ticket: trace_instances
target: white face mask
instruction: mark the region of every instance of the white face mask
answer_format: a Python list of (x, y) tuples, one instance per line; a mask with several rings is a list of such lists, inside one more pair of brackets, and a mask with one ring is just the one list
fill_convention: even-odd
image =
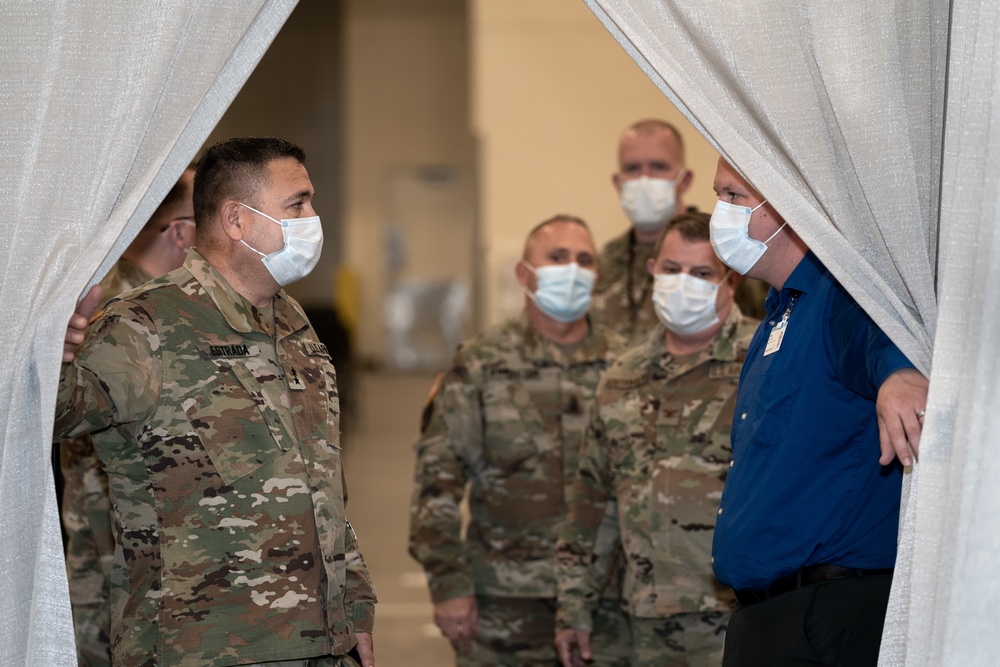
[(785, 227), (786, 222), (764, 242), (749, 237), (749, 225), (752, 213), (766, 203), (765, 200), (752, 209), (748, 207), (734, 205), (721, 200), (717, 202), (710, 221), (710, 237), (713, 248), (721, 261), (739, 274), (744, 275), (752, 268), (768, 249), (767, 244)]
[(544, 314), (556, 321), (566, 323), (577, 321), (585, 315), (591, 303), (592, 290), (596, 277), (595, 271), (580, 267), (576, 262), (566, 264), (545, 266), (536, 268), (524, 261), (525, 267), (535, 273), (537, 278), (537, 288), (533, 294), (525, 290), (527, 294)]
[(263, 263), (277, 283), (283, 287), (304, 277), (310, 273), (318, 262), (323, 247), (323, 232), (319, 216), (278, 220), (250, 206), (240, 203), (240, 205), (282, 226), (284, 245), (280, 250), (267, 254), (260, 252), (241, 239), (242, 243), (251, 250), (261, 256)]
[(719, 285), (684, 273), (655, 275), (652, 298), (657, 316), (666, 328), (672, 332), (681, 335), (689, 335), (702, 332), (719, 322), (716, 306), (716, 301)]
[[(638, 230), (645, 233), (657, 232), (674, 216), (676, 209), (676, 180), (642, 177), (621, 182), (621, 205), (629, 219)], [(684, 175), (682, 170), (678, 180)]]

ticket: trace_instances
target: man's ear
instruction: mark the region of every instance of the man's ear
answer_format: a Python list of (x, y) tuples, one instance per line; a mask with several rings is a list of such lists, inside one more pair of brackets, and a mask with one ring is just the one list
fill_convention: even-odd
[(619, 196), (621, 195), (621, 188), (622, 180), (621, 176), (619, 172), (613, 172), (611, 176), (612, 183), (615, 189)]
[(523, 288), (528, 289), (531, 271), (525, 266), (524, 260), (520, 260), (515, 266), (515, 275), (518, 282)]
[(235, 200), (230, 200), (223, 203), (220, 208), (218, 216), (223, 230), (228, 237), (234, 241), (241, 241), (244, 237), (244, 231), (240, 217), (241, 207)]
[(678, 194), (682, 195), (688, 190), (693, 182), (694, 176), (692, 171), (688, 169), (685, 169), (683, 177), (677, 182), (675, 188)]

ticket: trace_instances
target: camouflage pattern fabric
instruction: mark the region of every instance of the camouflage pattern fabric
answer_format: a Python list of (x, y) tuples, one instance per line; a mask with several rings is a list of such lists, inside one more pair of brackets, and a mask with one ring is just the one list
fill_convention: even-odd
[[(66, 549), (67, 571), (79, 666), (84, 667), (109, 667), (111, 663), (110, 642), (110, 578), (114, 553), (114, 544), (107, 477), (101, 468), (90, 435), (60, 442), (60, 466), (63, 479), (63, 500), (61, 515), (67, 538)], [(150, 280), (152, 276), (136, 265), (123, 258), (118, 260), (100, 282), (106, 299), (135, 288)]]
[(56, 438), (90, 433), (109, 480), (117, 540), (111, 586), (113, 663), (132, 666), (220, 666), (344, 654), (356, 644), (354, 633), (373, 629), (375, 595), (353, 532), (344, 515), (336, 377), (325, 346), (320, 344), (299, 305), (282, 291), (272, 299), (272, 312), (264, 314), (245, 300), (193, 249), (181, 268), (111, 302), (91, 326), (74, 362), (64, 365), (57, 406)]
[[(411, 508), (410, 553), (424, 566), (433, 602), (474, 595), (492, 598), (555, 598), (554, 549), (558, 527), (565, 516), (565, 501), (577, 464), (577, 455), (586, 421), (586, 404), (592, 400), (598, 377), (622, 342), (621, 338), (596, 326), (570, 355), (536, 332), (524, 315), (487, 330), (461, 346), (434, 402), (431, 423), (418, 445), (414, 494)], [(471, 518), (463, 541), (460, 505), (468, 481)], [(603, 594), (612, 599), (619, 598), (619, 578), (609, 575)], [(553, 633), (545, 635), (545, 650), (552, 650)], [(480, 613), (481, 624), (501, 623)]]
[[(479, 596), (477, 601), (480, 618), (470, 651), (456, 655), (456, 666), (461, 667), (516, 667), (533, 666), (560, 667), (557, 651), (553, 642), (555, 630), (554, 619), (556, 602), (554, 598), (511, 598)], [(586, 664), (596, 667), (630, 667), (632, 650), (628, 621), (620, 611), (617, 599), (602, 599), (595, 615), (595, 624), (598, 629), (594, 636), (598, 641), (593, 647), (593, 659)], [(624, 638), (626, 642), (620, 642), (617, 638)]]
[[(715, 582), (710, 563), (712, 533), (731, 452), (729, 437), (738, 379), (747, 348), (757, 323), (743, 316), (735, 306), (714, 342), (702, 352), (678, 358), (666, 351), (662, 325), (652, 332), (644, 343), (623, 353), (601, 379), (579, 462), (579, 473), (571, 494), (567, 518), (557, 549), (558, 573), (558, 627), (588, 629), (602, 583), (601, 572), (590, 564), (603, 561), (609, 545), (623, 544), (627, 567), (622, 593), (627, 614), (634, 618), (660, 618), (687, 612), (729, 611), (733, 604), (732, 593)], [(609, 507), (614, 507), (619, 520), (610, 524), (605, 519)]]
[(634, 240), (631, 226), (628, 231), (610, 241), (600, 250), (591, 313), (595, 321), (620, 333), (631, 345), (638, 342), (657, 326), (658, 321), (652, 301), (653, 278), (647, 269), (647, 260), (653, 256), (655, 243)]
[(629, 618), (630, 629), (635, 645), (635, 654), (632, 667), (719, 667), (722, 663), (724, 636), (731, 612), (707, 611), (675, 614), (662, 618)]

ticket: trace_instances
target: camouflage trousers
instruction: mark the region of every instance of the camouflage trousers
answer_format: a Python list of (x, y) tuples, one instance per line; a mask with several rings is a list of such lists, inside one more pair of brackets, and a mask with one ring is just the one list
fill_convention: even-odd
[[(478, 596), (478, 622), (471, 652), (456, 655), (457, 667), (559, 667), (559, 658), (554, 644), (556, 603), (554, 598), (507, 598)], [(630, 665), (631, 643), (627, 618), (620, 610), (618, 600), (602, 599), (594, 617), (594, 631), (591, 638), (594, 658), (588, 665), (599, 667), (626, 667)]]
[(732, 612), (693, 612), (676, 614), (660, 618), (644, 618), (628, 617), (634, 647), (632, 667), (721, 667), (726, 627)]

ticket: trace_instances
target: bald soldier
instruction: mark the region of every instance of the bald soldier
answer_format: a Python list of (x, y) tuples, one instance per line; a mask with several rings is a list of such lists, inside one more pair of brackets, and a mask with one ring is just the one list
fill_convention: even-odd
[[(555, 603), (554, 550), (558, 527), (565, 516), (566, 496), (575, 472), (586, 404), (592, 399), (597, 380), (622, 340), (592, 323), (587, 316), (595, 274), (596, 255), (593, 240), (582, 219), (558, 215), (536, 226), (528, 236), (522, 260), (516, 266), (516, 277), (526, 294), (524, 313), (487, 330), (460, 346), (435, 402), (432, 422), (418, 445), (410, 535), (410, 552), (426, 569), (436, 623), (455, 648), (457, 665), (559, 665), (553, 644)], [(627, 628), (618, 609), (618, 581), (612, 577), (605, 589), (594, 623), (595, 664), (627, 665)], [(471, 518), (464, 541), (459, 507), (468, 481)]]
[[(63, 479), (63, 496), (61, 515), (66, 536), (66, 556), (70, 595), (79, 664), (89, 667), (110, 666), (110, 579), (114, 550), (107, 476), (101, 468), (89, 435), (64, 441), (60, 446), (60, 467)], [(100, 283), (105, 299), (132, 289), (181, 266), (189, 249), (195, 244), (195, 227), (193, 207), (193, 190), (194, 168), (188, 168), (168, 193), (147, 223)]]
[[(599, 322), (623, 335), (633, 344), (642, 341), (659, 324), (651, 300), (654, 280), (647, 270), (647, 263), (653, 256), (654, 246), (663, 229), (674, 216), (686, 213), (684, 199), (694, 180), (694, 173), (687, 167), (684, 141), (678, 129), (666, 121), (653, 118), (638, 121), (626, 128), (620, 136), (617, 149), (618, 168), (611, 179), (622, 208), (631, 224), (627, 231), (611, 240), (601, 249), (597, 281), (595, 285), (593, 316)], [(736, 301), (745, 313), (754, 317), (762, 316), (767, 285), (759, 280), (743, 280), (737, 288)]]
[[(579, 468), (557, 552), (559, 650), (565, 667), (574, 667), (590, 656), (592, 617), (603, 573), (590, 565), (606, 561), (608, 551), (622, 543), (627, 565), (623, 595), (633, 643), (632, 664), (637, 667), (707, 667), (721, 665), (726, 624), (735, 601), (733, 593), (714, 580), (710, 561), (713, 529), (730, 456), (729, 438), (739, 375), (757, 321), (744, 317), (733, 298), (741, 276), (730, 271), (715, 255), (709, 237), (709, 215), (695, 211), (674, 217), (666, 228), (647, 267), (655, 282), (652, 297), (659, 324), (642, 343), (622, 353), (601, 378), (580, 455)], [(618, 518), (610, 524), (602, 520), (609, 511)]]
[(231, 665), (279, 663), (283, 667), (374, 665), (371, 635), (376, 597), (351, 527), (345, 516), (339, 436), (339, 405), (335, 374), (329, 355), (297, 303), (282, 288), (309, 273), (319, 260), (324, 238), (301, 148), (280, 139), (240, 138), (209, 147), (199, 162), (193, 188), (198, 248), (190, 251), (182, 267), (110, 302), (89, 328), (85, 320), (95, 298), (89, 294), (73, 317), (67, 338), (56, 416), (57, 438), (92, 432), (96, 451), (109, 478), (117, 541), (111, 591), (113, 663), (121, 665), (225, 667)]

